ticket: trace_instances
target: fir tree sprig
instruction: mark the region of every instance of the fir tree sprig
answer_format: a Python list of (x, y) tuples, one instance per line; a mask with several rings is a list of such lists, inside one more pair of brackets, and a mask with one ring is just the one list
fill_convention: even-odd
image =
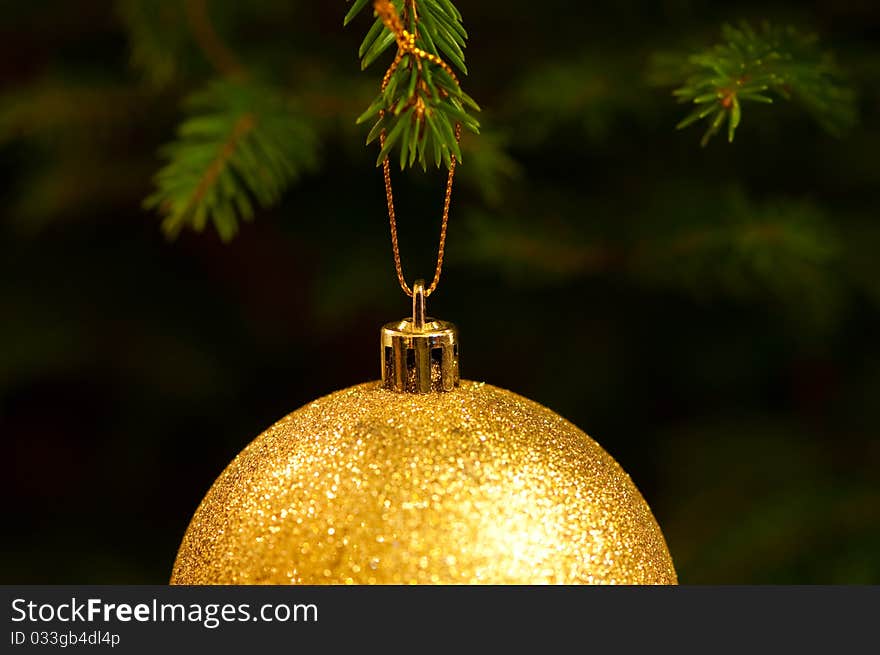
[[(376, 163), (380, 166), (396, 146), (401, 169), (419, 162), (424, 170), (430, 161), (438, 168), (442, 163), (449, 167), (453, 156), (461, 162), (461, 152), (456, 134), (456, 124), (474, 133), (479, 133), (479, 123), (470, 112), (479, 110), (477, 103), (461, 89), (457, 76), (443, 58), (447, 59), (463, 74), (467, 73), (464, 58), (467, 34), (462, 24), (461, 14), (450, 0), (375, 0), (372, 5), (377, 15), (359, 50), (362, 68), (369, 66), (396, 42), (397, 53), (383, 80), (382, 90), (357, 122), (374, 121), (366, 143), (376, 141), (384, 131), (385, 138)], [(355, 0), (343, 21), (346, 25), (369, 4), (371, 0)]]
[(830, 133), (837, 135), (854, 124), (856, 118), (855, 93), (842, 82), (841, 74), (830, 55), (819, 50), (816, 36), (804, 34), (792, 27), (781, 27), (765, 24), (757, 31), (745, 22), (738, 27), (723, 25), (722, 42), (708, 49), (690, 56), (681, 68), (681, 74), (687, 78), (684, 84), (673, 92), (680, 102), (696, 104), (692, 112), (677, 124), (678, 130), (701, 120), (709, 123), (700, 143), (704, 146), (726, 123), (728, 141), (732, 142), (742, 116), (743, 103), (773, 103), (775, 98), (791, 100), (799, 104)]
[(191, 96), (186, 103), (189, 115), (179, 128), (177, 140), (163, 148), (162, 155), (169, 161), (154, 178), (158, 190), (145, 201), (145, 207), (158, 209), (164, 216), (162, 226), (167, 236), (176, 236), (185, 225), (201, 232), (210, 220), (224, 241), (230, 240), (237, 232), (239, 220), (251, 220), (254, 212), (253, 203), (265, 208), (276, 203), (287, 186), (304, 170), (312, 167), (316, 161), (317, 141), (315, 132), (295, 106), (278, 90), (252, 82), (219, 80)]

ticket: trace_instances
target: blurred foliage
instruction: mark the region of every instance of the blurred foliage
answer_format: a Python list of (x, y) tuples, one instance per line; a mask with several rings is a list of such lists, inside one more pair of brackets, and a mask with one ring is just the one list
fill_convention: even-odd
[(264, 208), (277, 203), (286, 187), (304, 170), (315, 166), (317, 146), (313, 131), (297, 111), (293, 102), (274, 90), (250, 83), (218, 81), (191, 96), (187, 102), (192, 116), (179, 127), (177, 141), (163, 149), (163, 156), (170, 161), (156, 176), (157, 191), (145, 201), (146, 208), (157, 208), (164, 214), (163, 229), (168, 236), (176, 236), (186, 224), (201, 233), (210, 218), (222, 239), (228, 241), (237, 233), (239, 219), (250, 221), (254, 214), (252, 199)]
[[(744, 21), (738, 29), (728, 24), (722, 27), (722, 43), (678, 62), (658, 57), (655, 61), (658, 65), (675, 67), (672, 78), (686, 77), (686, 83), (674, 92), (679, 101), (696, 105), (692, 112), (677, 124), (679, 129), (704, 119), (709, 125), (700, 141), (703, 146), (726, 124), (728, 141), (732, 142), (741, 119), (743, 102), (773, 103), (773, 97), (797, 101), (830, 133), (839, 134), (852, 127), (856, 120), (855, 92), (841, 81), (842, 75), (831, 55), (818, 50), (816, 35), (804, 35), (792, 26), (780, 27), (764, 23), (758, 32)], [(654, 72), (655, 79), (670, 75)]]
[[(691, 584), (736, 584), (743, 579), (760, 580), (767, 585), (809, 579), (818, 567), (826, 584), (846, 584), (858, 580), (877, 580), (876, 554), (880, 548), (880, 495), (875, 472), (867, 466), (856, 466), (843, 475), (834, 470), (834, 451), (818, 443), (804, 440), (802, 427), (743, 419), (727, 424), (697, 425), (669, 437), (668, 450), (661, 465), (662, 483), (679, 498), (678, 508), (663, 527), (679, 566), (689, 571)], [(840, 549), (840, 543), (859, 544), (853, 548)], [(734, 534), (730, 529), (730, 523), (738, 525)]]
[[(622, 463), (649, 501), (665, 531), (683, 582), (880, 582), (878, 519), (880, 395), (880, 226), (877, 222), (880, 85), (880, 9), (867, 3), (573, 3), (457, 2), (468, 31), (468, 85), (483, 107), (479, 136), (465, 131), (453, 198), (445, 272), (430, 312), (460, 324), (466, 345), (463, 375), (515, 390), (549, 406), (585, 429)], [(3, 578), (9, 582), (164, 582), (190, 514), (218, 472), (248, 440), (285, 413), (323, 393), (376, 376), (375, 328), (409, 309), (394, 281), (381, 176), (357, 118), (376, 99), (381, 77), (358, 69), (357, 47), (374, 22), (367, 4), (344, 30), (345, 2), (123, 0), (109, 13), (106, 2), (46, 0), (6, 7), (0, 33), (0, 166), (5, 210), (0, 223), (0, 426), (12, 471), (0, 483), (5, 497)], [(712, 93), (713, 61), (729, 76), (753, 55), (742, 45), (772, 38), (797, 53), (796, 85), (758, 91), (793, 101), (749, 105), (731, 147), (701, 149), (673, 129), (682, 109), (669, 92), (696, 75), (693, 93)], [(434, 261), (444, 173), (432, 167), (404, 172), (396, 187), (404, 269), (424, 274)], [(170, 230), (213, 224), (214, 228), (169, 242), (142, 200), (152, 195)], [(720, 24), (782, 25), (726, 35), (712, 48)], [(828, 50), (847, 74), (845, 84), (824, 54)], [(839, 129), (837, 138), (817, 128), (817, 119)], [(388, 50), (375, 60), (380, 71), (393, 60)]]
[[(527, 69), (520, 78), (512, 81), (510, 104), (522, 114), (521, 119), (529, 128), (518, 134), (518, 141), (534, 146), (546, 140), (556, 126), (563, 125), (576, 136), (594, 142), (601, 142), (614, 128), (616, 123), (637, 118), (644, 102), (643, 89), (640, 85), (621, 85), (613, 78), (620, 72), (608, 68), (602, 54), (587, 51), (576, 58), (542, 61)], [(631, 56), (621, 53), (618, 57), (618, 65), (625, 73), (637, 77), (641, 63), (629, 60)]]
[[(740, 188), (709, 193), (683, 185), (662, 190), (653, 200), (651, 216), (593, 216), (591, 221), (602, 224), (623, 220), (631, 226), (625, 233), (603, 238), (576, 228), (560, 217), (537, 224), (534, 220), (509, 216), (502, 220), (480, 212), (469, 217), (470, 240), (463, 253), (471, 258), (491, 262), (514, 277), (559, 284), (578, 277), (610, 273), (630, 277), (641, 285), (686, 291), (704, 299), (723, 294), (740, 299), (769, 298), (811, 319), (821, 319), (823, 314), (833, 312), (836, 289), (829, 273), (840, 257), (839, 236), (814, 204), (806, 201), (770, 200), (758, 205), (750, 202)], [(689, 196), (686, 205), (680, 201), (683, 194)]]
[(185, 56), (193, 46), (186, 20), (186, 7), (184, 3), (150, 2), (143, 0), (122, 0), (117, 3), (119, 15), (127, 31), (130, 45), (132, 66), (142, 74), (145, 80), (155, 87), (160, 88), (168, 85), (181, 77), (180, 67), (191, 57)]

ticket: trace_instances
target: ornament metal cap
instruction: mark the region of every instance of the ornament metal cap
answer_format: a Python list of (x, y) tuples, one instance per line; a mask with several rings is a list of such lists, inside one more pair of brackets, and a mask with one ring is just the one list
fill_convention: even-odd
[(413, 317), (383, 325), (380, 334), (382, 386), (386, 389), (402, 393), (426, 393), (451, 391), (460, 385), (458, 331), (454, 324), (428, 317), (425, 310), (425, 280), (417, 280), (413, 287)]

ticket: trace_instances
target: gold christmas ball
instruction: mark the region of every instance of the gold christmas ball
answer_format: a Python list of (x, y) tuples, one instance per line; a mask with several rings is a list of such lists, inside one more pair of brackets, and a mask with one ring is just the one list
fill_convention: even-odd
[(376, 584), (445, 583), (525, 584), (558, 583), (676, 584), (676, 574), (662, 534), (645, 500), (619, 464), (581, 430), (545, 407), (506, 390), (485, 384), (465, 381), (446, 393), (397, 393), (374, 381), (337, 391), (291, 413), (257, 437), (226, 468), (201, 502), (183, 539), (173, 570), (171, 584)]

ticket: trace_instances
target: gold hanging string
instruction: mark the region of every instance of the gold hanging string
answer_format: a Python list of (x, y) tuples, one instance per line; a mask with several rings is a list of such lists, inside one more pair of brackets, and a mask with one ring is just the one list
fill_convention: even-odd
[[(389, 0), (375, 0), (374, 4), (375, 10), (387, 28), (395, 37), (398, 48), (397, 54), (383, 77), (381, 91), (384, 92), (394, 72), (405, 55), (409, 54), (415, 57), (417, 65), (421, 66), (420, 60), (425, 60), (441, 67), (458, 85), (458, 80), (451, 67), (438, 56), (415, 46), (416, 35), (405, 29), (396, 9)], [(383, 172), (394, 261), (399, 284), (407, 296), (413, 297), (413, 292), (406, 282), (403, 272), (398, 241), (396, 217), (394, 207), (389, 158), (383, 160)], [(452, 153), (447, 179), (441, 224), (437, 261), (433, 280), (425, 292), (426, 297), (432, 294), (438, 285), (441, 276), (453, 182), (456, 166), (456, 157)], [(460, 143), (461, 131), (461, 123), (455, 123), (455, 140)], [(380, 148), (384, 148), (386, 132), (383, 128), (379, 137)], [(380, 119), (385, 117), (385, 109), (379, 112)], [(424, 109), (420, 106), (418, 112), (419, 118)], [(415, 12), (415, 2), (411, 9)]]

